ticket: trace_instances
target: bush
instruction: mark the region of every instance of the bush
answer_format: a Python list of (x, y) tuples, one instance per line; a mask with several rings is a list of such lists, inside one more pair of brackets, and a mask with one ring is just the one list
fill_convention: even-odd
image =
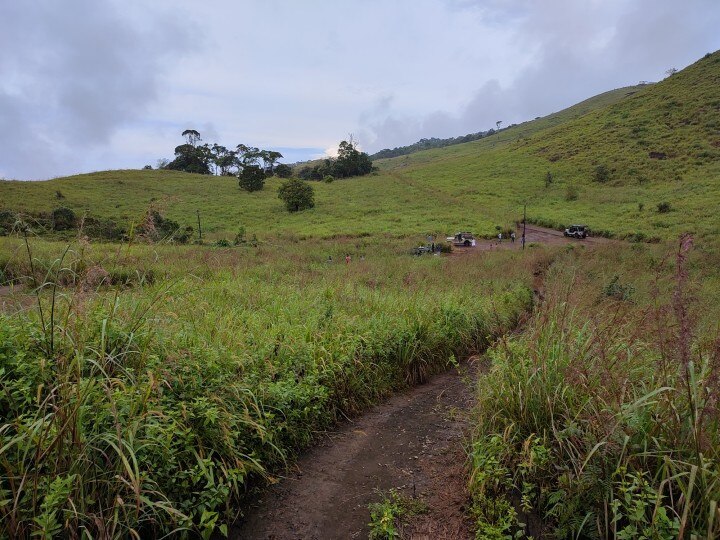
[(75, 227), (77, 220), (76, 216), (73, 210), (65, 207), (61, 207), (53, 210), (52, 213), (53, 230), (59, 231), (72, 229)]
[(193, 235), (194, 228), (190, 227), (181, 228), (178, 222), (164, 217), (156, 210), (150, 209), (142, 224), (139, 225), (136, 230), (138, 234), (153, 242), (164, 241), (162, 240), (180, 243), (187, 243)]
[(244, 190), (250, 192), (258, 191), (264, 189), (265, 173), (259, 166), (246, 166), (238, 176), (239, 187)]
[(278, 197), (284, 201), (288, 211), (294, 212), (314, 207), (314, 189), (307, 183), (298, 179), (290, 179), (282, 184), (278, 190)]
[(278, 164), (275, 168), (274, 172), (277, 177), (285, 179), (286, 178), (290, 178), (292, 175), (292, 169), (289, 165), (285, 164)]
[(610, 282), (602, 289), (605, 296), (617, 299), (623, 301), (627, 301), (631, 299), (635, 291), (634, 285), (620, 283), (619, 275), (614, 275)]
[[(14, 227), (17, 220), (17, 216), (12, 212), (7, 210), (2, 210), (4, 211), (0, 211), (0, 229), (4, 230), (7, 235)], [(1, 232), (0, 235), (4, 235)]]
[(330, 184), (328, 183), (332, 183), (334, 181), (334, 177), (331, 175), (325, 175), (323, 179), (324, 182)]
[(123, 240), (126, 234), (126, 230), (113, 221), (108, 219), (104, 219), (88, 217), (84, 219), (82, 226), (82, 233), (91, 238), (114, 241), (118, 241)]
[(594, 181), (600, 183), (606, 183), (610, 178), (610, 171), (606, 165), (600, 165), (595, 168), (594, 175)]
[(246, 231), (244, 226), (241, 226), (238, 230), (233, 242), (235, 246), (242, 244), (246, 242), (245, 234), (246, 236)]
[(671, 204), (668, 202), (662, 202), (657, 205), (657, 212), (660, 213), (667, 213), (671, 211)]

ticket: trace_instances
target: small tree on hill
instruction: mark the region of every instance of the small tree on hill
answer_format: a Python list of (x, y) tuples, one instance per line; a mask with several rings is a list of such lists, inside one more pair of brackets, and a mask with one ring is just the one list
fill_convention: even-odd
[(309, 184), (299, 179), (290, 179), (282, 184), (278, 190), (278, 197), (284, 201), (288, 211), (294, 212), (314, 207), (314, 190)]
[(239, 187), (249, 192), (258, 191), (264, 189), (265, 173), (261, 167), (254, 165), (246, 165), (242, 170), (238, 176)]
[(289, 165), (280, 163), (276, 166), (274, 171), (276, 176), (280, 178), (290, 178), (292, 175), (292, 169)]

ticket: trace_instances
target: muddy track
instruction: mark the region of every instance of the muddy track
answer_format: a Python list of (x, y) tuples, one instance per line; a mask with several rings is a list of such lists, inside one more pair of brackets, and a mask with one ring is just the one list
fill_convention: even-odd
[(466, 492), (464, 437), (468, 414), (473, 403), (474, 388), (480, 361), (475, 357), (461, 367), (462, 376), (455, 369), (434, 377), (430, 382), (397, 395), (331, 434), (299, 460), (292, 472), (268, 490), (256, 507), (249, 509), (246, 519), (231, 530), (230, 539), (339, 539), (368, 538), (369, 503), (381, 500), (380, 492), (395, 488), (405, 496), (418, 498), (427, 505), (428, 512), (413, 518), (403, 526), (402, 538), (462, 539), (475, 537), (465, 514), (470, 499)]

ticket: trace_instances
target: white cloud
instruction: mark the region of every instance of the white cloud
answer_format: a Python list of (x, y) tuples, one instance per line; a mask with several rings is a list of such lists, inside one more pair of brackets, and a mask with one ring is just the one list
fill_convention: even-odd
[(511, 122), (545, 114), (605, 90), (647, 79), (656, 81), (669, 66), (681, 67), (720, 46), (720, 10), (714, 0), (689, 0), (681, 5), (669, 0), (615, 0), (579, 2), (572, 0), (413, 0), (346, 2), (271, 0), (197, 2), (166, 0), (145, 1), (32, 0), (0, 4), (0, 175), (23, 178), (40, 178), (87, 170), (140, 166), (171, 155), (183, 129), (198, 128), (205, 140), (233, 147), (240, 142), (262, 147), (285, 148), (288, 155), (321, 154), (352, 132), (366, 150), (411, 143), (422, 137), (459, 135), (493, 127), (496, 120)]

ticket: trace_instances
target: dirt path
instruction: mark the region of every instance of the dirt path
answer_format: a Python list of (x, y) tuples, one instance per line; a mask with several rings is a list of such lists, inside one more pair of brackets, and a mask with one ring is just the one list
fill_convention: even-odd
[[(557, 245), (572, 244), (582, 246), (595, 246), (615, 241), (607, 238), (591, 236), (583, 240), (565, 237), (563, 233), (559, 231), (535, 225), (526, 225), (526, 247), (530, 244)], [(487, 240), (485, 239), (478, 239), (475, 247), (470, 248), (456, 247), (453, 248), (453, 255), (460, 255), (477, 251), (491, 251), (501, 249), (505, 250), (510, 249), (521, 250), (522, 246), (519, 235), (514, 243), (507, 238), (500, 242), (496, 239)], [(521, 234), (521, 228), (518, 232)]]
[(465, 510), (469, 500), (465, 490), (465, 455), (462, 447), (468, 412), (473, 402), (474, 391), (467, 382), (476, 380), (479, 362), (476, 358), (461, 367), (467, 376), (463, 377), (453, 370), (437, 376), (428, 383), (396, 396), (328, 436), (297, 463), (296, 471), (268, 490), (258, 506), (250, 510), (245, 521), (231, 531), (230, 539), (359, 539), (368, 537), (369, 503), (381, 500), (378, 490), (396, 489), (406, 496), (420, 498), (427, 506), (428, 512), (412, 519), (404, 528), (402, 537), (416, 539), (473, 538), (472, 524), (467, 521)]

